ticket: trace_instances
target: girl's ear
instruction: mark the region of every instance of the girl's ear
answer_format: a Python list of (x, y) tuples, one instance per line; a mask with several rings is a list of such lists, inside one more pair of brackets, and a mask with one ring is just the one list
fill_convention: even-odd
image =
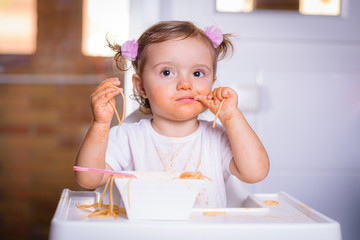
[(139, 95), (144, 98), (147, 98), (146, 92), (142, 82), (141, 78), (138, 74), (134, 74), (132, 77), (132, 81), (135, 88)]

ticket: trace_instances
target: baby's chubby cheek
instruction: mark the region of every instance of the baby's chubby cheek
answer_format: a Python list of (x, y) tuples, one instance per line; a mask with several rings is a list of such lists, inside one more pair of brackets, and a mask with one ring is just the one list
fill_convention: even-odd
[(168, 111), (166, 112), (176, 111), (176, 108), (173, 103), (173, 99), (169, 98), (169, 96), (161, 91), (159, 91), (153, 94), (150, 94), (148, 99), (150, 103), (152, 111)]

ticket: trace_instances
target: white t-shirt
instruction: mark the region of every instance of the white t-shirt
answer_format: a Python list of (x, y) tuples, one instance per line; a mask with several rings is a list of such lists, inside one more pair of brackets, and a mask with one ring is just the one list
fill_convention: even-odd
[(225, 183), (230, 175), (229, 165), (233, 156), (227, 134), (224, 128), (218, 124), (214, 129), (211, 122), (200, 120), (198, 129), (193, 133), (185, 137), (167, 137), (159, 134), (152, 128), (150, 119), (143, 119), (135, 123), (122, 123), (122, 125), (111, 128), (109, 136), (109, 140), (106, 155), (106, 162), (116, 171), (174, 171), (178, 172), (191, 171), (199, 171), (204, 175), (210, 178), (213, 181), (205, 181), (202, 189), (196, 200), (195, 207), (226, 207), (226, 201)]

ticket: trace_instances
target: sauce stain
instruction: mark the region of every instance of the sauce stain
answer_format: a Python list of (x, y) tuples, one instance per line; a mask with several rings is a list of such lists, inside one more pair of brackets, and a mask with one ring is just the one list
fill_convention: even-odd
[(203, 212), (204, 217), (205, 216), (216, 217), (220, 215), (221, 216), (227, 215), (226, 214), (226, 212)]
[(279, 205), (279, 202), (272, 200), (268, 200), (264, 201), (265, 204), (271, 206), (275, 206)]

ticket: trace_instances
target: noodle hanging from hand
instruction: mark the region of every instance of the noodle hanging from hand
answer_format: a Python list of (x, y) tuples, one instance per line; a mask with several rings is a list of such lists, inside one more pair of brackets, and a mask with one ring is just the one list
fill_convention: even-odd
[[(112, 102), (110, 100), (108, 101), (112, 107), (116, 115), (118, 121), (118, 125), (121, 125), (121, 122), (124, 120), (126, 111), (126, 104), (125, 97), (123, 91), (124, 90), (120, 90), (121, 95), (123, 100), (123, 108), (122, 117), (120, 118), (116, 108)], [(114, 86), (111, 88), (118, 89), (119, 89), (118, 87), (114, 87)]]
[(215, 117), (213, 124), (213, 128), (215, 128), (215, 126), (218, 116), (220, 112), (220, 110), (225, 100), (226, 99), (223, 99), (220, 104), (216, 114)]

